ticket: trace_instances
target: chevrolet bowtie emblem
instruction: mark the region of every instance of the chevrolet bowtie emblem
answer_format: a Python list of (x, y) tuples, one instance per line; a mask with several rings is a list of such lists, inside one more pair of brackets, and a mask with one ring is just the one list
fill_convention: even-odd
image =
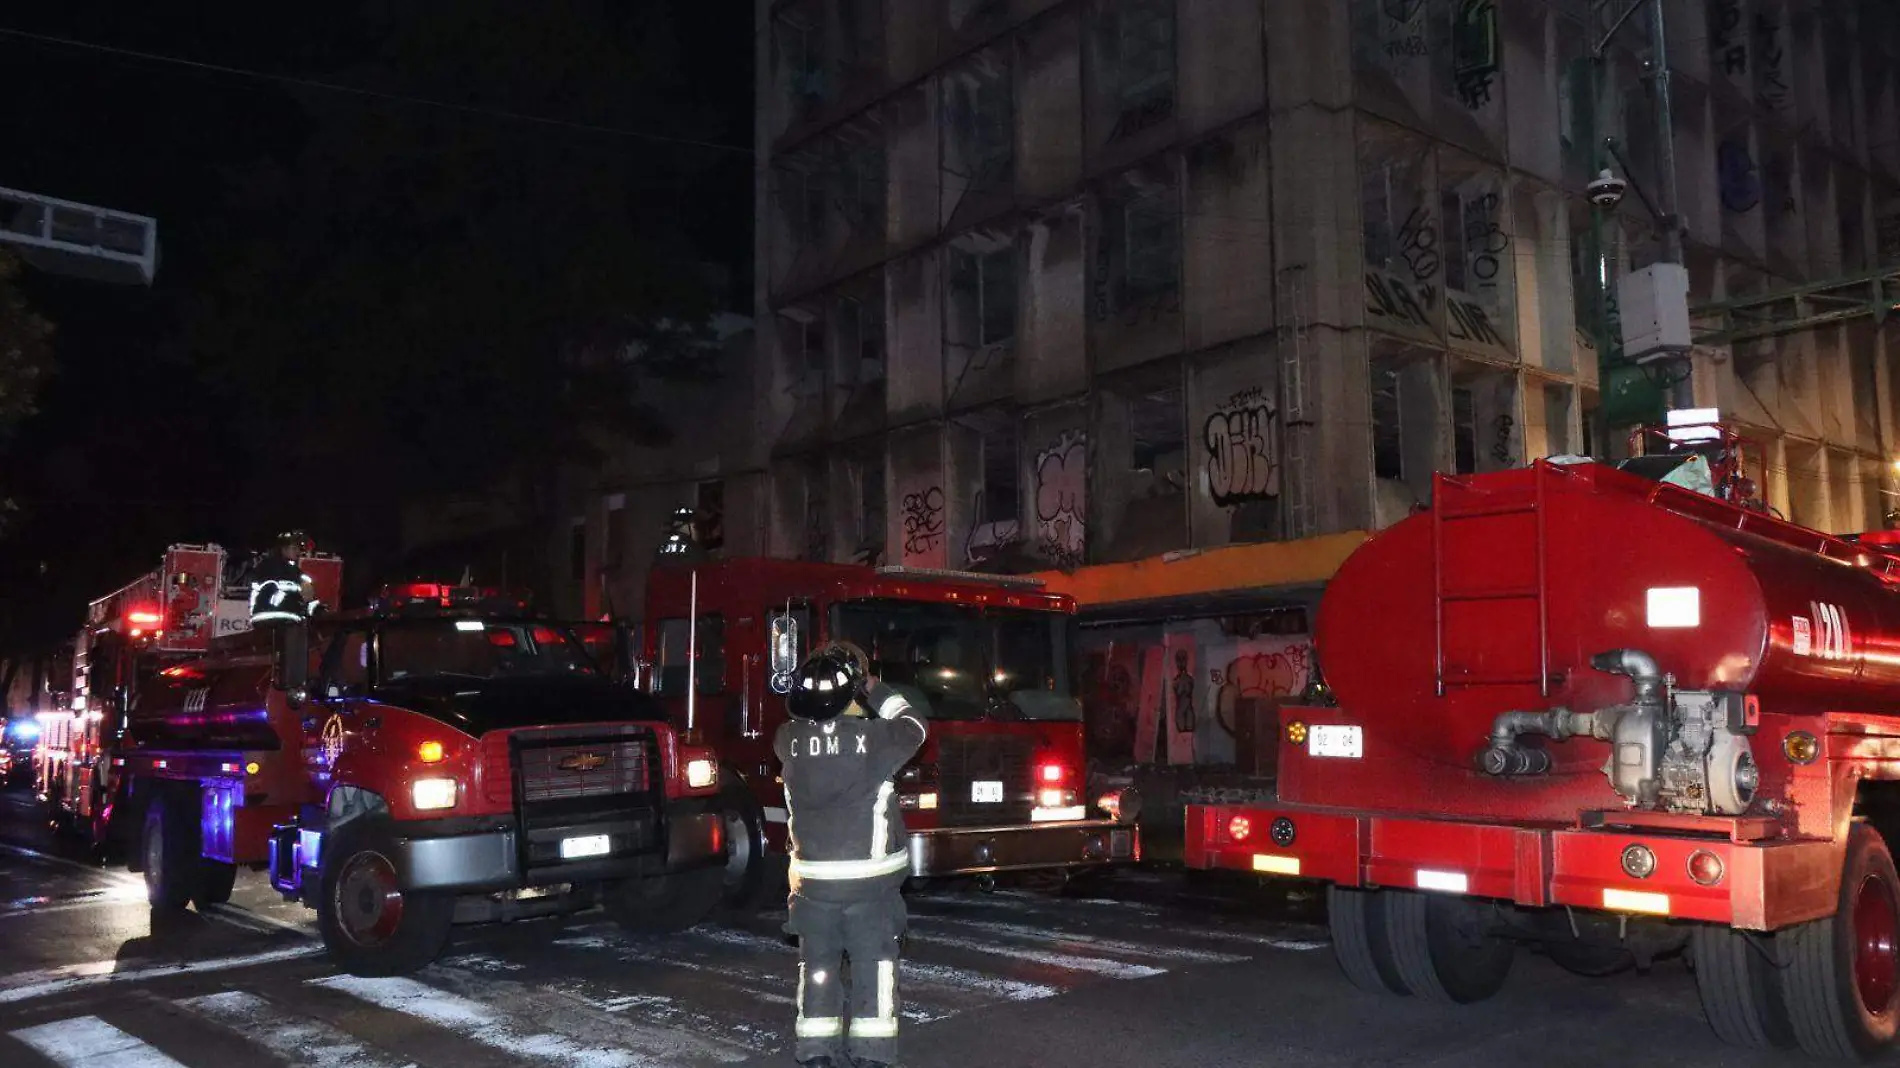
[(584, 772), (594, 770), (604, 765), (607, 761), (603, 755), (593, 752), (582, 752), (569, 757), (560, 762), (559, 767), (565, 770), (571, 770)]

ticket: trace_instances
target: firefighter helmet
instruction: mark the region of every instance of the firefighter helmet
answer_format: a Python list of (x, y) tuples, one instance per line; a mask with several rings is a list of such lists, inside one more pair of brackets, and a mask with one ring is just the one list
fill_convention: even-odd
[(794, 674), (791, 691), (787, 698), (788, 710), (793, 717), (822, 723), (835, 718), (863, 694), (866, 678), (860, 661), (847, 650), (834, 645), (820, 650), (807, 659)]
[(314, 550), (314, 544), (311, 538), (304, 532), (300, 530), (292, 530), (281, 533), (277, 536), (276, 543), (280, 549), (284, 547), (295, 546), (301, 554), (308, 554)]

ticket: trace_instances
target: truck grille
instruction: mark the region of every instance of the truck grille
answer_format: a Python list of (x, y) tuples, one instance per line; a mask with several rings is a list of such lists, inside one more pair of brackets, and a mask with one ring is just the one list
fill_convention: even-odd
[(510, 739), (520, 741), (521, 800), (531, 803), (643, 793), (651, 787), (655, 753), (651, 733), (635, 727), (538, 730), (493, 733), (483, 736), (483, 794), (490, 802), (507, 803), (515, 800)]
[[(1008, 737), (967, 737), (947, 736), (938, 741), (939, 821), (942, 826), (962, 826), (1027, 823), (1033, 804), (1033, 784), (1031, 780), (1031, 741)], [(973, 784), (984, 781), (999, 781), (1004, 785), (1002, 802), (974, 802)]]

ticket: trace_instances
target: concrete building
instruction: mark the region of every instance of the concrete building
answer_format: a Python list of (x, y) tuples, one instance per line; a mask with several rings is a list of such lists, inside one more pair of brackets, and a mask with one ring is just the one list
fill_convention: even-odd
[[(1646, 4), (1601, 0), (758, 0), (757, 315), (770, 475), (766, 548), (777, 555), (960, 568), (1071, 569), (1256, 542), (1288, 547), (1385, 526), (1428, 498), (1433, 472), (1481, 472), (1563, 453), (1615, 454), (1622, 441), (1603, 413), (1636, 374), (1599, 375), (1607, 302), (1592, 284), (1657, 260), (1661, 145), (1643, 65), (1652, 48)], [(1894, 448), (1894, 330), (1869, 313), (1880, 301), (1865, 272), (1900, 265), (1899, 6), (1879, 0), (1665, 0), (1677, 169), (1693, 304), (1741, 301), (1698, 318), (1713, 343), (1695, 350), (1695, 398), (1743, 424), (1764, 447), (1757, 477), (1772, 505), (1795, 520), (1839, 532), (1879, 525)], [(1599, 230), (1583, 192), (1608, 138), (1635, 190)], [(1854, 314), (1815, 327), (1808, 308), (1766, 297), (1817, 282)], [(1309, 587), (1331, 572), (1267, 567), (1289, 586)], [(1288, 627), (1220, 624), (1219, 634), (1285, 635)], [(1765, 317), (1765, 335), (1729, 345), (1720, 340)], [(1206, 693), (1224, 676), (1197, 652)], [(1599, 80), (1592, 45), (1607, 37)]]

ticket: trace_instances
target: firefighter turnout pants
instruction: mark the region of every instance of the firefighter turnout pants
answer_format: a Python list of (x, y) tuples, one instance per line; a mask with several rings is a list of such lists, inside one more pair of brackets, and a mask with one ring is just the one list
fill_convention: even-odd
[(900, 889), (864, 886), (862, 897), (833, 892), (816, 899), (801, 891), (790, 897), (787, 928), (800, 939), (795, 1055), (798, 1062), (826, 1056), (841, 1060), (846, 1054), (858, 1060), (895, 1064), (898, 1026), (897, 976), (901, 942), (908, 918)]

